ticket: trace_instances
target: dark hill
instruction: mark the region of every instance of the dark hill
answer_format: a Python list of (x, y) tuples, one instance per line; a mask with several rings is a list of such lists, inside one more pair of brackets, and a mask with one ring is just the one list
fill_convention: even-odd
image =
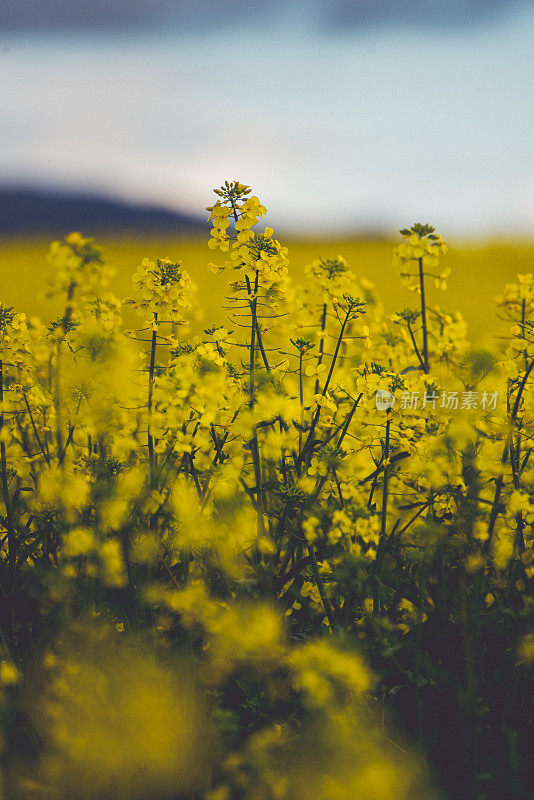
[(189, 233), (206, 232), (209, 226), (199, 218), (151, 205), (137, 204), (102, 197), (79, 194), (69, 194), (46, 190), (0, 187), (0, 234), (45, 234), (49, 236), (62, 236), (73, 230), (79, 230), (90, 235), (108, 232), (134, 232)]
[[(0, 31), (39, 30), (60, 32), (67, 30), (93, 31), (162, 29), (179, 31), (194, 28), (204, 29), (219, 25), (232, 25), (237, 20), (256, 21), (257, 25), (281, 15), (286, 8), (290, 14), (296, 9), (306, 17), (306, 3), (298, 0), (193, 0), (0, 0)], [(410, 0), (309, 0), (307, 11), (317, 26), (342, 30), (361, 27), (367, 24), (398, 23), (416, 23), (422, 26), (434, 25), (455, 27), (485, 21), (499, 12), (504, 14), (530, 0)]]

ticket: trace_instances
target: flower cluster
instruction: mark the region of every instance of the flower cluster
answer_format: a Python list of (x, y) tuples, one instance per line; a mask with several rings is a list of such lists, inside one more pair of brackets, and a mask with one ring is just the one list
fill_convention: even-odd
[[(217, 249), (230, 252), (227, 260), (223, 266), (212, 265), (215, 272), (227, 268), (238, 270), (243, 274), (245, 282), (244, 287), (250, 299), (256, 296), (260, 285), (266, 293), (272, 288), (281, 289), (288, 276), (288, 251), (273, 237), (274, 229), (266, 227), (261, 234), (252, 230), (267, 211), (256, 196), (247, 197), (251, 189), (238, 183), (232, 183), (218, 191), (221, 197), (214, 205), (207, 208), (213, 221), (213, 227), (208, 245), (212, 249)], [(228, 232), (231, 220), (236, 234), (230, 238)], [(242, 284), (238, 282), (236, 288), (241, 288)]]
[(98, 297), (114, 275), (114, 271), (104, 261), (101, 249), (94, 244), (94, 240), (90, 238), (85, 238), (78, 232), (74, 232), (66, 236), (64, 241), (55, 241), (51, 243), (48, 254), (47, 259), (51, 269), (48, 284), (48, 296), (51, 297), (65, 293), (72, 296), (75, 288), (85, 297)]
[(137, 313), (146, 321), (150, 323), (156, 320), (183, 324), (191, 310), (193, 304), (194, 286), (187, 271), (183, 269), (180, 262), (173, 262), (168, 258), (158, 259), (154, 261), (144, 258), (132, 278), (136, 294), (123, 302), (134, 307)]
[(27, 321), (25, 314), (14, 312), (13, 308), (7, 307), (0, 303), (0, 361), (19, 366), (23, 365), (28, 360), (28, 356), (31, 351), (30, 340)]
[[(435, 288), (446, 290), (446, 279), (451, 274), (448, 268), (443, 269), (438, 274), (425, 272), (426, 270), (438, 268), (440, 255), (445, 255), (448, 251), (446, 244), (432, 226), (426, 224), (416, 223), (409, 229), (404, 229), (399, 232), (405, 241), (394, 250), (393, 259), (393, 265), (401, 268), (400, 272), (402, 284), (407, 286), (411, 291), (421, 292), (420, 277), (422, 273), (432, 275), (434, 278)], [(411, 266), (411, 262), (416, 262), (419, 268), (414, 271), (407, 269)]]
[[(107, 290), (108, 269), (95, 243), (75, 233), (51, 247), (50, 295), (60, 296), (65, 312), (46, 326), (0, 304), (0, 587), (2, 591), (0, 673), (0, 700), (6, 711), (26, 679), (31, 696), (43, 696), (34, 725), (45, 743), (35, 773), (47, 796), (69, 797), (80, 788), (88, 796), (195, 796), (209, 799), (427, 797), (425, 778), (397, 740), (395, 759), (370, 707), (384, 698), (418, 735), (421, 751), (432, 736), (449, 745), (435, 715), (454, 706), (460, 723), (472, 707), (481, 774), (492, 776), (493, 722), (503, 674), (519, 685), (532, 658), (529, 631), (534, 619), (534, 463), (531, 444), (534, 433), (534, 290), (530, 274), (507, 286), (497, 305), (512, 325), (503, 353), (472, 350), (463, 316), (426, 303), (427, 281), (443, 289), (448, 271), (435, 272), (446, 245), (428, 224), (405, 229), (394, 259), (418, 294), (417, 305), (387, 315), (374, 287), (341, 257), (314, 259), (304, 270), (304, 286), (293, 286), (287, 253), (270, 228), (255, 230), (266, 211), (247, 185), (228, 181), (216, 191), (209, 246), (224, 253), (231, 276), (230, 323), (197, 330), (193, 283), (181, 261), (144, 259), (133, 275), (134, 296), (121, 301)], [(508, 698), (506, 726), (515, 726), (514, 747), (525, 747), (519, 711)], [(145, 323), (134, 335), (122, 329), (122, 305), (133, 307)], [(481, 796), (483, 779), (475, 778), (457, 796)]]
[(503, 295), (498, 295), (495, 300), (497, 306), (508, 319), (526, 321), (524, 320), (534, 312), (534, 279), (532, 273), (517, 275), (517, 283), (506, 284)]

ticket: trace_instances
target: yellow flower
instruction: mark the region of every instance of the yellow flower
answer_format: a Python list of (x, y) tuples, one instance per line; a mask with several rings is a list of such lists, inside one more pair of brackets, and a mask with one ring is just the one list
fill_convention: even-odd
[(305, 374), (309, 377), (319, 377), (322, 373), (326, 371), (326, 365), (321, 363), (314, 366), (310, 364), (306, 366), (305, 370)]
[(7, 686), (11, 686), (17, 684), (20, 680), (20, 674), (15, 665), (11, 661), (3, 660), (0, 663), (0, 685)]

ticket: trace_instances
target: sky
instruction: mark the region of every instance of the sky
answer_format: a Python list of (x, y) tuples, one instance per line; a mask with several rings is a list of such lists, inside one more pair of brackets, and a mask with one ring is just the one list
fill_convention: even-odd
[[(166, 206), (202, 216), (212, 198), (211, 189), (229, 178), (251, 185), (270, 210), (269, 222), (284, 230), (306, 233), (357, 233), (373, 229), (392, 231), (419, 220), (432, 222), (444, 235), (475, 237), (534, 234), (534, 2), (490, 3), (492, 14), (442, 16), (443, 5), (427, 0), (435, 13), (421, 23), (421, 1), (409, 0), (403, 19), (388, 2), (334, 3), (336, 14), (325, 16), (323, 2), (275, 4), (243, 15), (234, 1), (231, 15), (204, 25), (188, 6), (187, 24), (96, 20), (89, 26), (68, 18), (69, 25), (51, 27), (30, 16), (0, 20), (0, 183), (80, 190)], [(455, 0), (448, 6), (467, 9), (466, 0)]]

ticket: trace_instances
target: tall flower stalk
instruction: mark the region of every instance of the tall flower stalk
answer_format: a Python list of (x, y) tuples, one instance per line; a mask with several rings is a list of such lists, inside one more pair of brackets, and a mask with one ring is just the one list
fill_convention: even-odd
[(175, 332), (178, 326), (184, 326), (192, 309), (195, 288), (187, 271), (182, 268), (182, 262), (167, 258), (152, 260), (144, 258), (132, 278), (135, 291), (133, 296), (124, 300), (126, 304), (134, 307), (138, 315), (144, 318), (151, 333), (149, 344), (148, 384), (147, 397), (147, 446), (151, 486), (155, 486), (157, 461), (153, 430), (153, 401), (156, 370), (157, 346), (164, 343), (169, 344), (169, 339), (161, 336), (160, 329), (162, 325), (171, 325)]
[[(421, 339), (420, 347), (416, 344), (412, 328), (415, 318), (408, 319), (407, 322), (411, 338), (422, 369), (426, 373), (430, 372), (429, 349), (429, 331), (427, 319), (427, 312), (425, 282), (427, 276), (433, 276), (436, 288), (446, 289), (446, 280), (451, 271), (447, 267), (438, 273), (433, 273), (426, 271), (438, 267), (440, 255), (446, 254), (448, 250), (440, 235), (435, 233), (435, 228), (427, 224), (416, 223), (410, 228), (403, 229), (399, 232), (405, 241), (394, 250), (393, 264), (401, 268), (400, 273), (403, 284), (420, 295)], [(415, 272), (411, 267), (414, 261), (416, 265)]]

